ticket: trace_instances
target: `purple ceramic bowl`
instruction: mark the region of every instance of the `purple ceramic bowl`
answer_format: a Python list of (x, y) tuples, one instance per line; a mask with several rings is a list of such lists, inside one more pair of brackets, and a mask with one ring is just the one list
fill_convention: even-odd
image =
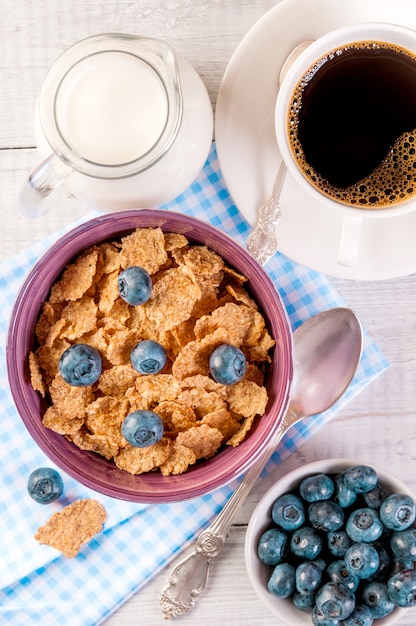
[[(83, 484), (98, 492), (127, 501), (155, 503), (186, 500), (209, 492), (227, 483), (247, 470), (271, 439), (287, 408), (293, 372), (292, 353), (292, 335), (285, 309), (273, 284), (259, 264), (240, 246), (225, 234), (201, 220), (171, 212), (142, 209), (101, 216), (85, 223), (66, 234), (50, 248), (29, 273), (21, 289), (12, 312), (7, 343), (7, 364), (10, 387), (18, 411), (29, 432), (42, 450), (56, 465)], [(159, 227), (164, 231), (182, 233), (194, 242), (204, 244), (218, 253), (233, 267), (248, 278), (251, 291), (268, 323), (270, 331), (277, 341), (267, 379), (269, 402), (266, 412), (252, 429), (248, 437), (237, 447), (229, 447), (211, 459), (195, 465), (182, 475), (165, 477), (158, 473), (132, 475), (117, 468), (114, 463), (92, 452), (82, 451), (63, 437), (44, 427), (40, 421), (46, 409), (45, 401), (31, 388), (28, 364), (28, 352), (33, 349), (35, 324), (52, 285), (69, 262), (88, 246), (124, 235), (138, 227)]]

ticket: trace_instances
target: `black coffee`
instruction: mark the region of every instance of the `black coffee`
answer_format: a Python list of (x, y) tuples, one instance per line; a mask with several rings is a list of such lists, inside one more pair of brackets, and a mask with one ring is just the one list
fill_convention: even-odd
[(340, 202), (367, 208), (389, 207), (416, 195), (416, 56), (400, 47), (380, 42), (357, 42), (335, 50), (321, 59), (302, 77), (293, 93), (288, 121), (291, 146), (299, 167), (309, 181), (323, 193)]

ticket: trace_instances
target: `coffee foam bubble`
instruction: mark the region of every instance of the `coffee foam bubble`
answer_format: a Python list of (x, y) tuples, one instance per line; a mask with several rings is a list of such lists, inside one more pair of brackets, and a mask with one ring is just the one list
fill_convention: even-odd
[(309, 165), (294, 144), (294, 150), (297, 154), (297, 159), (299, 166), (309, 181), (322, 193), (342, 203), (368, 209), (386, 208), (405, 201), (413, 197), (416, 193), (416, 129), (401, 135), (395, 142), (382, 162), (371, 174), (352, 185), (342, 188), (332, 185)]
[[(404, 133), (397, 138), (380, 164), (371, 174), (351, 185), (344, 187), (338, 187), (331, 184), (310, 165), (305, 158), (302, 147), (297, 135), (297, 126), (302, 103), (302, 93), (305, 86), (328, 60), (343, 53), (344, 49), (359, 48), (372, 48), (385, 47), (381, 42), (357, 42), (342, 48), (332, 51), (317, 61), (302, 78), (294, 90), (288, 117), (288, 136), (291, 149), (299, 168), (312, 185), (323, 194), (341, 203), (367, 209), (387, 208), (405, 201), (416, 195), (416, 128)], [(402, 48), (389, 44), (385, 46), (415, 58)]]

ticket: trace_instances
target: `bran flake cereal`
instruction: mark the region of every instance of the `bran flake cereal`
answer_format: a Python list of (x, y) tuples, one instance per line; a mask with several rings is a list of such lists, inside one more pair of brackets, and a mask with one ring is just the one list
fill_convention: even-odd
[(105, 457), (106, 459), (111, 460), (118, 454), (119, 446), (117, 442), (112, 439), (109, 435), (91, 434), (82, 428), (73, 433), (67, 433), (67, 438), (82, 450), (85, 450), (97, 453)]
[[(180, 474), (196, 463), (211, 458), (226, 445), (237, 446), (246, 438), (256, 419), (265, 414), (268, 398), (264, 383), (275, 340), (269, 333), (263, 317), (249, 291), (247, 279), (226, 264), (221, 256), (206, 246), (193, 244), (181, 233), (164, 233), (160, 228), (138, 228), (121, 239), (94, 245), (69, 264), (54, 284), (39, 316), (35, 331), (37, 346), (28, 357), (32, 386), (46, 400), (48, 407), (42, 418), (43, 425), (65, 437), (80, 449), (101, 455), (120, 469), (133, 474), (158, 471), (164, 476)], [(86, 343), (100, 351), (103, 367), (100, 378), (91, 386), (77, 387), (66, 384), (59, 372), (59, 360), (64, 350), (77, 343)], [(161, 417), (164, 428), (163, 438), (147, 448), (133, 447), (122, 435), (121, 426), (128, 413), (144, 409), (153, 411)], [(241, 381), (228, 387), (215, 382), (210, 374), (209, 359), (213, 350), (222, 343), (230, 343), (241, 349), (246, 357), (246, 373)], [(118, 277), (121, 270), (133, 265), (143, 267), (151, 276), (152, 290), (148, 301), (138, 306), (131, 306), (119, 296)], [(151, 339), (160, 343), (166, 351), (167, 361), (161, 373), (141, 375), (131, 366), (130, 353), (135, 344), (145, 339)], [(58, 522), (52, 522), (50, 530), (38, 532), (41, 541), (56, 545), (74, 555), (79, 548), (63, 545)]]
[(37, 356), (33, 353), (29, 353), (29, 368), (31, 379), (31, 383), (34, 389), (39, 392), (42, 397), (45, 397), (46, 393), (46, 388), (45, 383), (43, 379), (41, 370)]
[(71, 558), (77, 556), (82, 545), (88, 542), (98, 533), (102, 530), (106, 517), (106, 513), (104, 507), (98, 502), (92, 499), (82, 499), (69, 504), (60, 511), (54, 513), (43, 526), (38, 529), (35, 535), (35, 539), (42, 544), (48, 545), (62, 552), (66, 557)]
[(222, 433), (217, 429), (205, 424), (201, 424), (200, 426), (192, 427), (186, 431), (179, 433), (176, 439), (177, 443), (181, 444), (193, 451), (197, 459), (210, 458), (214, 455), (222, 443), (223, 437)]
[(176, 442), (173, 442), (173, 451), (165, 462), (160, 465), (160, 470), (163, 476), (177, 475), (186, 471), (188, 467), (196, 462), (196, 455), (191, 449)]
[(54, 407), (62, 415), (68, 419), (84, 418), (86, 413), (86, 409), (93, 400), (94, 396), (91, 387), (76, 387), (68, 385), (58, 372), (49, 386), (49, 392)]
[(228, 440), (240, 429), (240, 422), (231, 415), (227, 409), (223, 408), (222, 409), (218, 409), (206, 414), (202, 419), (201, 422), (213, 428), (215, 428), (221, 432), (223, 436), (223, 442)]
[(51, 287), (50, 304), (68, 301), (75, 301), (82, 297), (92, 285), (96, 271), (98, 258), (98, 251), (86, 252), (79, 257), (75, 262), (66, 269), (61, 279)]
[(145, 228), (141, 229), (137, 229), (132, 233), (121, 240), (122, 244), (120, 254), (120, 266), (124, 269), (130, 266), (138, 266), (143, 268), (151, 275), (157, 272), (167, 260), (168, 256), (165, 247), (165, 241), (163, 231), (159, 228), (150, 229)]
[(84, 418), (68, 417), (64, 415), (53, 405), (48, 407), (42, 419), (42, 425), (62, 435), (73, 435), (81, 429), (84, 423)]
[(168, 460), (173, 451), (174, 445), (172, 441), (166, 437), (162, 437), (158, 442), (146, 448), (137, 448), (127, 443), (126, 447), (121, 448), (119, 452), (114, 458), (116, 466), (132, 474), (139, 474), (157, 469)]

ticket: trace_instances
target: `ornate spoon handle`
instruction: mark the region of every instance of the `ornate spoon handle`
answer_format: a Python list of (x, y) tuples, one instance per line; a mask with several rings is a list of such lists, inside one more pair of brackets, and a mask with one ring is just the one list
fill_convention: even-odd
[(286, 172), (286, 167), (284, 161), (282, 160), (279, 167), (271, 196), (259, 209), (259, 215), (257, 225), (247, 238), (246, 244), (248, 249), (256, 259), (260, 265), (264, 265), (270, 257), (274, 255), (278, 248), (275, 230), (276, 225), (280, 218), (280, 196)]
[(247, 473), (225, 506), (209, 527), (199, 535), (193, 550), (172, 569), (167, 583), (162, 591), (160, 602), (165, 619), (179, 616), (189, 611), (193, 606), (205, 587), (207, 581), (210, 561), (219, 554), (225, 542), (227, 533), (237, 512), (243, 503), (280, 440), (291, 425), (298, 419), (296, 415), (287, 413), (273, 439)]

